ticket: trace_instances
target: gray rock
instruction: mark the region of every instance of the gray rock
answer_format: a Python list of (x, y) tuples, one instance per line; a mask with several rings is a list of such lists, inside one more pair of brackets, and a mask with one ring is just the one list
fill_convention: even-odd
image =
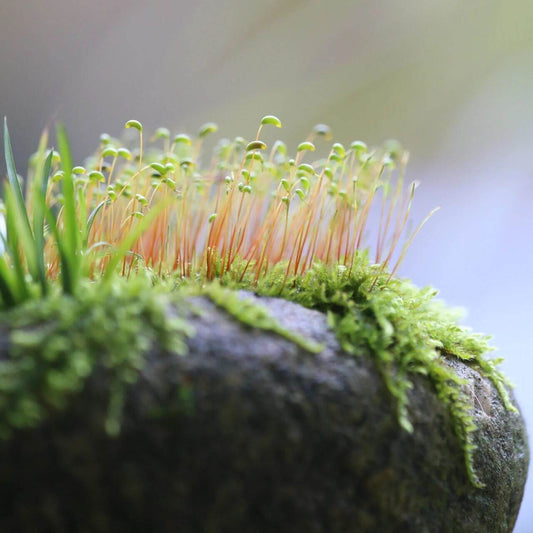
[(492, 384), (462, 362), (449, 362), (469, 382), (468, 389), (474, 400), (477, 431), (476, 469), (487, 488), (475, 489), (467, 479), (462, 452), (453, 431), (449, 415), (423, 377), (416, 379), (409, 404), (414, 431), (411, 435), (398, 426), (393, 402), (368, 354), (351, 357), (341, 351), (324, 315), (282, 300), (263, 298), (259, 300), (282, 325), (324, 344), (324, 351), (317, 356), (274, 334), (242, 326), (204, 298), (193, 300), (203, 314), (189, 316), (196, 330), (187, 356), (177, 358), (153, 349), (138, 382), (128, 392), (121, 435), (111, 440), (102, 429), (106, 408), (106, 375), (102, 370), (91, 378), (82, 394), (72, 401), (67, 411), (36, 430), (22, 432), (0, 446), (0, 531), (144, 531), (284, 533), (343, 532), (511, 532), (518, 512), (527, 473), (528, 451), (526, 432), (521, 416), (505, 410)]

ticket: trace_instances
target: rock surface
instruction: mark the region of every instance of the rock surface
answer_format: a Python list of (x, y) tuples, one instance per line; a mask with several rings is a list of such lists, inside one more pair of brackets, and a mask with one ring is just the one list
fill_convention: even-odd
[(0, 531), (62, 532), (139, 531), (208, 533), (317, 532), (511, 532), (521, 501), (528, 465), (527, 439), (522, 417), (504, 409), (492, 384), (461, 362), (451, 362), (467, 380), (474, 399), (477, 434), (476, 470), (487, 488), (475, 489), (466, 478), (463, 456), (446, 410), (440, 405), (427, 382), (420, 376), (412, 390), (410, 410), (415, 430), (410, 435), (398, 426), (394, 405), (371, 359), (365, 353), (355, 358), (342, 353), (324, 315), (282, 300), (263, 298), (259, 300), (281, 324), (325, 345), (322, 353), (315, 355), (276, 335), (242, 326), (207, 300), (199, 297), (194, 303), (204, 313), (189, 317), (197, 332), (189, 342), (190, 354), (179, 358), (152, 350), (138, 382), (128, 390), (121, 435), (113, 440), (102, 430), (106, 410), (105, 373), (92, 376), (83, 394), (73, 400), (67, 411), (36, 430), (21, 432), (0, 445)]

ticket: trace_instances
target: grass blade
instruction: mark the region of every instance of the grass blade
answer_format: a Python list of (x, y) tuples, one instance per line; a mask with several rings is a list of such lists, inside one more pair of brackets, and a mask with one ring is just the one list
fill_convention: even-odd
[(0, 256), (0, 295), (5, 307), (9, 308), (15, 306), (17, 302), (16, 296), (13, 292), (13, 288), (16, 284), (16, 281), (13, 276), (13, 272), (10, 266), (7, 262), (5, 256)]
[[(26, 278), (25, 263), (33, 281), (40, 283), (42, 294), (47, 292), (46, 274), (44, 260), (44, 217), (40, 202), (35, 200), (35, 194), (46, 194), (52, 159), (51, 152), (41, 166), (48, 138), (46, 130), (41, 137), (39, 145), (35, 176), (31, 188), (30, 206), (33, 216), (31, 223), (21, 186), (16, 171), (8, 127), (4, 118), (4, 148), (8, 181), (5, 190), (7, 247), (16, 276), (9, 281), (5, 278), (4, 283), (17, 283), (16, 292), (19, 298), (24, 299), (29, 297), (29, 286)], [(15, 292), (12, 287), (11, 293)]]
[(76, 214), (76, 200), (74, 184), (72, 174), (72, 160), (70, 147), (66, 131), (62, 124), (58, 124), (56, 131), (59, 151), (61, 158), (61, 164), (63, 172), (62, 182), (62, 192), (64, 200), (64, 208), (63, 233), (56, 236), (56, 240), (59, 238), (58, 244), (65, 255), (66, 264), (64, 265), (69, 271), (61, 274), (69, 280), (70, 291), (73, 292), (77, 284), (80, 262), (80, 234), (78, 222)]
[(45, 242), (44, 235), (44, 225), (45, 219), (44, 210), (40, 198), (45, 199), (51, 167), (53, 153), (51, 149), (45, 160), (44, 155), (47, 143), (48, 136), (46, 130), (42, 136), (40, 141), (36, 166), (36, 173), (32, 185), (31, 198), (30, 203), (32, 210), (33, 219), (32, 220), (35, 250), (35, 255), (38, 278), (43, 295), (47, 294), (48, 289), (47, 285), (45, 264), (44, 251)]
[(50, 150), (47, 159), (46, 159), (41, 182), (41, 193), (44, 199), (46, 197), (47, 192), (49, 177), (50, 175), (53, 156), (53, 150)]
[(130, 249), (155, 220), (157, 217), (171, 201), (170, 197), (167, 200), (163, 200), (151, 209), (142, 219), (129, 235), (126, 236), (113, 254), (107, 266), (102, 278), (103, 283), (109, 282), (113, 275), (120, 261), (129, 253)]
[(45, 197), (38, 197), (46, 219), (47, 220), (57, 245), (60, 259), (61, 273), (61, 279), (63, 291), (67, 294), (73, 294), (75, 289), (75, 282), (72, 278), (72, 269), (69, 260), (69, 251), (65, 249), (65, 243), (59, 231), (56, 219), (53, 212), (45, 202)]
[(30, 226), (24, 201), (22, 190), (18, 178), (15, 166), (9, 133), (7, 123), (7, 118), (4, 116), (4, 151), (6, 166), (8, 180), (12, 188), (15, 195), (16, 201), (19, 207), (26, 215), (26, 223), (29, 229)]
[(89, 216), (87, 220), (86, 229), (86, 237), (87, 241), (85, 242), (85, 246), (87, 246), (88, 242), (88, 238), (94, 222), (94, 220), (96, 216), (101, 209), (103, 207), (110, 202), (106, 199), (100, 202), (93, 210)]
[[(15, 276), (10, 278), (12, 284), (11, 289), (16, 295), (18, 301), (22, 301), (28, 298), (29, 294), (24, 266), (24, 255), (22, 251), (28, 242), (28, 235), (24, 228), (24, 224), (20, 223), (20, 214), (17, 205), (16, 194), (8, 183), (4, 189), (6, 213), (5, 215), (7, 252), (11, 258), (12, 266)], [(30, 240), (30, 250), (33, 252), (32, 242)]]
[[(4, 151), (9, 187), (6, 187), (5, 193), (6, 201), (6, 229), (9, 225), (11, 231), (7, 231), (8, 239), (15, 268), (19, 271), (23, 272), (23, 255), (27, 262), (30, 273), (35, 280), (39, 277), (32, 230), (29, 219), (28, 212), (24, 199), (20, 183), (16, 171), (7, 122), (7, 118), (4, 118)], [(18, 247), (18, 236), (20, 235), (22, 242), (22, 254)], [(7, 224), (8, 214), (11, 218), (11, 224)], [(9, 205), (7, 201), (10, 196)]]

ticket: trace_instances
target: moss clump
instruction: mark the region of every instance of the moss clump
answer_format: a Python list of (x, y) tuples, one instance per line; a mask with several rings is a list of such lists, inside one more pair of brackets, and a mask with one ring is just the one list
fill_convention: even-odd
[(160, 289), (152, 287), (145, 279), (117, 280), (104, 291), (101, 286), (88, 283), (83, 285), (76, 296), (68, 296), (57, 291), (45, 298), (31, 301), (2, 314), (0, 318), (10, 334), (10, 344), (8, 358), (0, 361), (0, 434), (6, 438), (13, 430), (37, 426), (42, 423), (50, 412), (63, 409), (68, 403), (69, 397), (82, 389), (86, 380), (98, 366), (105, 368), (109, 378), (109, 404), (106, 428), (110, 434), (116, 434), (120, 428), (120, 416), (125, 387), (135, 382), (147, 351), (156, 344), (171, 353), (182, 354), (186, 352), (185, 338), (192, 334), (192, 330), (181, 317), (170, 312), (171, 298)]
[[(497, 367), (499, 360), (487, 358), (486, 354), (493, 350), (488, 341), (488, 337), (477, 334), (458, 324), (460, 313), (447, 307), (435, 297), (438, 292), (431, 288), (419, 289), (407, 280), (392, 278), (378, 265), (370, 265), (366, 253), (360, 253), (356, 257), (352, 268), (339, 267), (333, 268), (317, 263), (302, 276), (286, 278), (284, 265), (277, 266), (257, 284), (251, 276), (235, 281), (229, 274), (221, 280), (227, 288), (252, 290), (260, 295), (277, 296), (326, 313), (343, 349), (350, 354), (367, 353), (373, 358), (395, 402), (399, 424), (407, 431), (414, 431), (409, 418), (409, 393), (414, 375), (424, 375), (430, 380), (439, 398), (448, 409), (452, 418), (455, 432), (464, 450), (465, 463), (471, 483), (483, 487), (474, 470), (474, 450), (473, 434), (476, 430), (472, 415), (473, 405), (463, 389), (466, 384), (445, 361), (449, 358), (456, 358), (465, 362), (490, 379), (497, 389), (506, 408), (516, 412), (506, 389), (510, 384)], [(233, 315), (240, 319), (248, 313), (244, 311)], [(214, 295), (211, 289), (203, 288), (207, 295)], [(253, 325), (253, 319), (244, 322)], [(191, 283), (180, 280), (181, 285)]]
[[(326, 313), (343, 349), (350, 354), (367, 353), (373, 357), (396, 404), (398, 421), (405, 430), (413, 431), (409, 416), (409, 393), (414, 375), (426, 375), (452, 416), (471, 481), (480, 487), (473, 468), (472, 406), (463, 390), (464, 382), (444, 363), (447, 357), (458, 357), (493, 380), (507, 409), (515, 409), (507, 396), (506, 382), (493, 360), (483, 357), (490, 349), (486, 339), (459, 326), (455, 315), (433, 299), (435, 292), (392, 277), (419, 228), (401, 245), (416, 186), (404, 186), (404, 169), (409, 155), (394, 143), (373, 151), (357, 140), (347, 148), (334, 142), (326, 157), (304, 162), (315, 149), (311, 139), (327, 138), (329, 130), (319, 125), (291, 158), (284, 143), (277, 141), (269, 151), (260, 137), (264, 125), (282, 126), (277, 117), (265, 116), (253, 142), (220, 140), (212, 167), (202, 170), (200, 154), (204, 136), (217, 130), (214, 124), (205, 125), (194, 140), (180, 133), (172, 139), (166, 127), (157, 130), (154, 141), (163, 145), (145, 150), (142, 125), (133, 119), (125, 125), (138, 131), (139, 147), (130, 152), (120, 141), (103, 134), (97, 151), (84, 167), (74, 167), (64, 127), (57, 127), (58, 153), (48, 149), (47, 132), (31, 162), (25, 199), (14, 164), (7, 125), (3, 124), (8, 182), (4, 192), (5, 233), (0, 258), (0, 317), (10, 333), (9, 358), (0, 361), (0, 433), (41, 424), (49, 411), (62, 408), (97, 367), (106, 368), (110, 377), (108, 432), (118, 432), (125, 387), (136, 380), (146, 353), (154, 343), (173, 353), (184, 353), (190, 329), (184, 319), (168, 311), (170, 303), (179, 304), (187, 294), (205, 294), (241, 322), (282, 335), (313, 353), (319, 347), (277, 324), (260, 306), (242, 301), (230, 289), (248, 289), (262, 295), (278, 296)], [(370, 265), (363, 240), (372, 211), (379, 210), (374, 259), (377, 265)], [(154, 272), (154, 288), (142, 274)]]
[(13, 430), (40, 425), (51, 411), (63, 409), (68, 403), (69, 397), (82, 389), (86, 380), (97, 367), (103, 366), (109, 374), (109, 405), (106, 429), (112, 435), (120, 430), (120, 415), (126, 386), (135, 382), (147, 351), (156, 344), (171, 353), (182, 354), (186, 353), (186, 338), (193, 333), (185, 318), (170, 311), (171, 303), (177, 311), (184, 308), (185, 297), (194, 294), (205, 295), (235, 318), (248, 326), (271, 331), (291, 340), (310, 352), (318, 352), (320, 347), (277, 323), (260, 305), (241, 299), (235, 291), (239, 289), (251, 290), (260, 295), (277, 296), (326, 313), (343, 349), (350, 354), (367, 353), (373, 358), (395, 402), (399, 424), (407, 431), (413, 431), (409, 418), (409, 393), (414, 375), (423, 374), (431, 381), (439, 398), (448, 408), (464, 452), (467, 471), (473, 484), (483, 486), (475, 472), (473, 435), (476, 429), (471, 413), (473, 406), (462, 388), (466, 385), (445, 362), (447, 358), (455, 357), (466, 362), (493, 381), (507, 409), (516, 410), (508, 396), (506, 379), (497, 368), (497, 361), (485, 357), (491, 349), (486, 338), (458, 325), (457, 314), (435, 299), (434, 289), (418, 289), (406, 280), (392, 279), (377, 266), (370, 266), (365, 254), (359, 254), (351, 271), (316, 264), (303, 275), (286, 278), (283, 264), (276, 267), (256, 285), (252, 275), (236, 281), (229, 273), (218, 282), (206, 284), (188, 279), (157, 279), (155, 285), (143, 277), (116, 280), (104, 290), (97, 284), (86, 283), (76, 296), (68, 296), (57, 291), (45, 298), (31, 301), (2, 314), (1, 319), (10, 334), (9, 358), (0, 362), (0, 431), (5, 438)]

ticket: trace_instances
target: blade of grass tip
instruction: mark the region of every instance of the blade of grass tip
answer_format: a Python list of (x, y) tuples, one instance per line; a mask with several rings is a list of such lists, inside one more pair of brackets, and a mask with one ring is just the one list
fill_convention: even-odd
[(116, 268), (120, 262), (128, 253), (130, 249), (141, 236), (149, 227), (163, 210), (166, 207), (171, 203), (172, 199), (170, 198), (166, 198), (150, 209), (150, 210), (142, 219), (129, 235), (125, 237), (112, 255), (110, 260), (107, 265), (102, 278), (103, 283), (107, 283), (111, 280)]
[[(4, 151), (8, 181), (13, 195), (10, 205), (10, 209), (15, 217), (17, 225), (12, 227), (10, 239), (8, 231), (8, 241), (16, 238), (16, 234), (21, 233), (24, 254), (28, 263), (28, 267), (33, 278), (38, 278), (37, 265), (33, 240), (33, 236), (26, 205), (24, 199), (20, 183), (17, 175), (6, 117), (4, 117)], [(18, 264), (21, 259), (18, 249), (11, 248), (12, 257), (16, 269), (23, 266)]]
[(66, 274), (71, 280), (73, 291), (76, 287), (80, 262), (80, 235), (78, 222), (76, 214), (76, 200), (74, 184), (72, 174), (72, 158), (68, 138), (65, 127), (61, 124), (58, 124), (56, 130), (58, 144), (58, 148), (61, 158), (61, 166), (63, 171), (62, 184), (62, 192), (64, 200), (64, 235), (61, 235), (61, 240), (66, 240), (63, 244), (63, 249), (67, 255), (68, 267), (71, 271)]
[(7, 118), (4, 116), (4, 151), (6, 166), (8, 180), (13, 190), (18, 205), (25, 214), (26, 216), (26, 221), (28, 228), (30, 227), (21, 187), (18, 178), (15, 166), (7, 122)]
[(53, 149), (51, 149), (46, 159), (41, 182), (41, 194), (43, 198), (46, 198), (48, 186), (49, 179), (50, 175), (53, 156)]
[[(93, 210), (89, 216), (87, 220), (87, 225), (86, 234), (87, 240), (90, 233), (95, 218), (104, 205), (110, 201), (106, 199), (100, 202)], [(86, 241), (85, 245), (89, 244)]]
[[(44, 163), (46, 159), (45, 153), (48, 143), (48, 129), (45, 129), (42, 133), (40, 137), (36, 157), (36, 162), (35, 162), (33, 175), (29, 178), (30, 192), (33, 196), (34, 191), (39, 188), (44, 176), (43, 177)], [(33, 203), (30, 203), (31, 207), (34, 207)]]

